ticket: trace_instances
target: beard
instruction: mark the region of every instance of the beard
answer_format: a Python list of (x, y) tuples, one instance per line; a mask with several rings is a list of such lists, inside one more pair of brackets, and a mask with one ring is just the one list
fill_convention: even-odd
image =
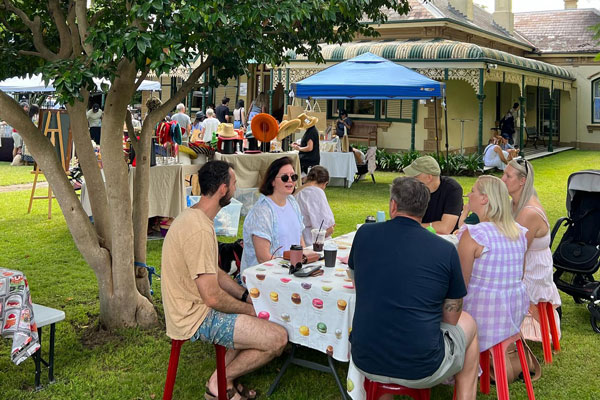
[(228, 191), (224, 196), (219, 199), (219, 204), (221, 208), (223, 208), (230, 204), (233, 197), (233, 193), (231, 193), (228, 189)]

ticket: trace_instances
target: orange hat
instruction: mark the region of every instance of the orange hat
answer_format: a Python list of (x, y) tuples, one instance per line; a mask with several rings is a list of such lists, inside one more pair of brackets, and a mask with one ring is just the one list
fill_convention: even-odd
[(251, 128), (253, 136), (258, 140), (262, 142), (268, 142), (272, 140), (278, 135), (279, 127), (276, 119), (270, 115), (266, 113), (259, 113), (252, 118), (251, 123)]

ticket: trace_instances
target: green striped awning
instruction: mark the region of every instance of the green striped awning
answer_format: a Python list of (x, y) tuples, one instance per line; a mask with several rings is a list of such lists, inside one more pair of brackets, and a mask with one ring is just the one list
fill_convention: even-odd
[[(437, 61), (479, 61), (499, 64), (571, 80), (575, 80), (570, 72), (563, 68), (540, 61), (513, 55), (509, 53), (480, 46), (475, 44), (441, 39), (428, 39), (426, 40), (387, 41), (356, 42), (341, 44), (321, 45), (321, 53), (326, 61), (343, 61), (367, 52), (398, 62)], [(293, 60), (306, 60), (306, 56), (296, 54), (291, 50), (286, 53)]]

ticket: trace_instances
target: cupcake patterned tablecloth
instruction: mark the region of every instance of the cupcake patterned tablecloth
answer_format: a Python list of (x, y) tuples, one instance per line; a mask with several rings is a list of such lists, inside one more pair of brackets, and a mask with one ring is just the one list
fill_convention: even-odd
[(31, 300), (29, 287), (26, 277), (22, 272), (0, 268), (0, 336), (4, 338), (12, 338), (11, 358), (14, 363), (18, 365), (36, 352), (40, 347), (36, 325), (33, 313), (33, 305)]
[[(356, 295), (353, 284), (347, 273), (347, 266), (338, 260), (333, 268), (324, 267), (324, 261), (319, 261), (310, 265), (322, 265), (324, 275), (313, 277), (298, 277), (289, 274), (287, 269), (282, 266), (288, 262), (281, 259), (275, 259), (246, 270), (243, 277), (252, 299), (257, 316), (269, 320), (285, 327), (291, 342), (315, 349), (327, 354), (339, 361), (347, 362), (350, 358), (350, 348), (349, 339)], [(354, 232), (332, 239), (338, 246), (337, 258), (348, 257), (354, 236)]]

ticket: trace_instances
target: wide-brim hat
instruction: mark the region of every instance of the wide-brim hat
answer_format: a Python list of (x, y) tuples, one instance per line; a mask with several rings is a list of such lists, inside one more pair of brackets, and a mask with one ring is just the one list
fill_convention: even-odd
[(282, 140), (287, 137), (293, 133), (301, 126), (302, 122), (298, 119), (291, 119), (293, 120), (286, 121), (282, 121), (280, 125), (279, 126), (279, 131), (277, 135), (277, 140), (281, 141)]
[(251, 123), (251, 128), (253, 136), (258, 140), (262, 142), (269, 142), (274, 139), (277, 135), (279, 131), (279, 126), (276, 119), (270, 115), (266, 113), (259, 113), (252, 118)]
[(313, 116), (308, 116), (304, 113), (303, 113), (298, 116), (298, 118), (301, 122), (301, 126), (300, 127), (304, 129), (307, 129), (314, 126), (318, 121), (318, 118)]
[(238, 136), (238, 134), (234, 131), (233, 124), (227, 123), (223, 123), (219, 124), (217, 129), (217, 133), (220, 137), (227, 138), (233, 138)]

